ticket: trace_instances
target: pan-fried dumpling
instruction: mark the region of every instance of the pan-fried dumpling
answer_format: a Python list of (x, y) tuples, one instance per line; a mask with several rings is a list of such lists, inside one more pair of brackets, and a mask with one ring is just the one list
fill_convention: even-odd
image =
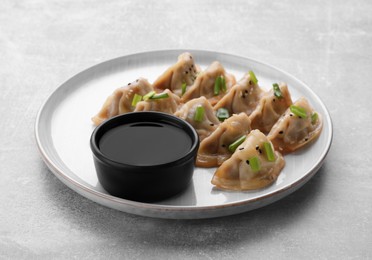
[[(180, 98), (176, 95), (172, 93), (168, 88), (161, 93), (157, 94), (153, 96), (155, 98), (150, 98), (145, 101), (141, 101), (137, 103), (134, 111), (158, 111), (166, 113), (173, 114), (177, 109), (180, 103)], [(157, 98), (155, 97), (160, 97), (162, 96), (166, 96), (161, 98)]]
[(252, 81), (249, 73), (246, 73), (241, 80), (238, 81), (230, 90), (214, 107), (215, 110), (218, 110), (220, 108), (224, 108), (228, 110), (230, 114), (237, 114), (244, 111), (248, 115), (250, 115), (256, 107), (264, 92), (257, 84)]
[(236, 140), (250, 132), (250, 121), (248, 117), (245, 113), (241, 113), (237, 115), (235, 114), (221, 123), (215, 131), (201, 142), (200, 145), (196, 162), (196, 166), (203, 167), (216, 167), (222, 164), (226, 160), (231, 157), (232, 153), (229, 149), (229, 145), (233, 144)]
[[(182, 101), (185, 102), (198, 97), (205, 96), (211, 104), (211, 105), (215, 105), (225, 94), (236, 82), (235, 78), (233, 75), (226, 73), (225, 69), (219, 62), (215, 61), (204, 71), (199, 74), (195, 81), (193, 85), (188, 88), (182, 97)], [(221, 81), (218, 83), (220, 86), (218, 91), (215, 95), (215, 85), (216, 81)]]
[[(261, 99), (255, 110), (254, 110), (250, 116), (251, 123), (252, 129), (258, 129), (266, 134), (270, 131), (272, 127), (280, 117), (292, 103), (291, 97), (286, 84), (282, 84), (279, 86), (279, 90), (274, 91), (274, 89), (272, 89), (266, 93)], [(282, 97), (277, 97), (274, 93), (281, 96)]]
[(213, 109), (211, 105), (205, 97), (201, 97), (196, 99), (191, 100), (186, 103), (177, 111), (176, 111), (174, 115), (187, 121), (194, 127), (197, 132), (199, 136), (200, 141), (201, 141), (212, 133), (217, 127), (220, 123), (218, 119), (215, 115)]
[(306, 99), (302, 97), (294, 103), (292, 107), (289, 108), (275, 124), (268, 135), (268, 137), (276, 148), (278, 150), (284, 153), (292, 152), (298, 149), (314, 140), (319, 136), (322, 129), (322, 120), (321, 115), (314, 111)]
[(101, 123), (105, 120), (120, 114), (123, 114), (128, 112), (132, 112), (135, 108), (132, 104), (132, 101), (135, 94), (141, 95), (141, 96), (153, 90), (152, 86), (145, 78), (140, 78), (135, 81), (123, 87), (116, 89), (113, 94), (108, 97), (105, 102), (98, 114), (91, 119), (95, 125), (99, 125)]
[(283, 156), (278, 152), (273, 149), (272, 145), (264, 134), (258, 130), (252, 130), (247, 136), (245, 141), (238, 147), (230, 159), (226, 160), (216, 171), (212, 179), (212, 184), (216, 185), (219, 188), (231, 190), (251, 190), (263, 188), (271, 184), (276, 180), (285, 164)]
[(200, 70), (199, 66), (196, 65), (193, 58), (191, 54), (187, 52), (185, 52), (178, 57), (178, 62), (169, 68), (159, 77), (156, 80), (153, 84), (155, 90), (159, 92), (165, 89), (169, 89), (178, 96), (182, 96), (182, 85), (185, 84), (186, 89), (193, 84)]

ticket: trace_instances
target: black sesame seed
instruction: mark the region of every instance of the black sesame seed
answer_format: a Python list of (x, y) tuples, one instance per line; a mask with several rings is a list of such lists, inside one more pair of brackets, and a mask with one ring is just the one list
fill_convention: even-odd
[(139, 79), (137, 79), (136, 82), (139, 82)]
[(213, 122), (212, 124), (211, 122), (210, 126), (214, 126)]
[(293, 116), (293, 114), (290, 114), (290, 116)]
[(262, 150), (260, 149), (259, 148), (259, 153), (262, 154)]
[(277, 100), (273, 99), (273, 103), (274, 102)]
[(305, 138), (305, 141), (308, 141), (308, 138)]
[(260, 149), (259, 148), (258, 144), (257, 146), (256, 144), (256, 150)]
[(187, 74), (188, 74), (188, 71), (184, 72)]
[(249, 166), (249, 160), (246, 160), (246, 162)]
[(192, 63), (191, 67), (193, 68), (194, 66)]
[(279, 134), (283, 134), (284, 132), (283, 131), (279, 131)]
[(245, 90), (245, 93), (248, 93), (248, 90)]
[(252, 85), (252, 81), (250, 79), (249, 84), (250, 85)]
[(239, 150), (243, 150), (244, 148), (245, 147), (241, 147), (240, 149), (239, 147)]
[(224, 144), (222, 144), (222, 147), (226, 147), (226, 145)]
[(128, 83), (128, 85), (131, 85), (131, 83)]

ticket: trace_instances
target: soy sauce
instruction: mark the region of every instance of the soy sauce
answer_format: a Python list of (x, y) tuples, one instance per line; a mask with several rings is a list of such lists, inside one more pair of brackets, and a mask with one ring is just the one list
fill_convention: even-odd
[(139, 166), (144, 166), (157, 165), (171, 162), (181, 158), (187, 154), (190, 150), (192, 145), (191, 137), (184, 131), (177, 127), (166, 123), (142, 122), (140, 123), (136, 123), (121, 125), (107, 131), (101, 138), (99, 142), (99, 149), (105, 156), (114, 161), (130, 165)]

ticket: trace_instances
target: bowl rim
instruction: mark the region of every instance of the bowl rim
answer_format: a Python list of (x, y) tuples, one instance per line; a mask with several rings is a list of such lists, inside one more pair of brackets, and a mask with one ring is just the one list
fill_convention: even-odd
[[(185, 120), (183, 120), (173, 115), (157, 111), (138, 111), (134, 112), (129, 112), (124, 114), (118, 115), (104, 121), (93, 130), (90, 140), (90, 147), (95, 158), (105, 163), (117, 168), (130, 168), (134, 170), (137, 169), (157, 169), (166, 167), (170, 167), (181, 164), (196, 156), (200, 141), (197, 133), (193, 126)], [(140, 122), (159, 123), (169, 123), (170, 125), (177, 126), (190, 136), (192, 144), (188, 152), (184, 155), (176, 160), (164, 163), (151, 165), (136, 165), (128, 164), (112, 160), (101, 152), (98, 145), (100, 138), (98, 138), (99, 135), (103, 136), (103, 134), (111, 129), (121, 125), (136, 123), (142, 123)], [(126, 121), (131, 117), (131, 121)], [(107, 126), (108, 130), (104, 130)], [(106, 132), (101, 134), (102, 131)], [(110, 126), (114, 124), (114, 127)]]

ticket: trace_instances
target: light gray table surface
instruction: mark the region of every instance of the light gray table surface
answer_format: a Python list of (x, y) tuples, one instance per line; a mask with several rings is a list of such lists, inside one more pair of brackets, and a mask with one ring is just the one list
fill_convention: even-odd
[[(21, 1), (5, 0), (0, 2), (0, 193), (0, 258), (9, 259), (53, 258), (102, 259), (107, 257), (115, 259), (224, 259), (372, 259), (372, 133), (372, 1), (166, 1)], [(201, 220), (170, 220), (147, 218), (120, 212), (97, 204), (81, 196), (60, 182), (47, 168), (38, 152), (34, 136), (34, 126), (37, 112), (44, 101), (59, 85), (77, 73), (100, 62), (128, 54), (146, 51), (178, 48), (212, 50), (250, 57), (276, 66), (292, 74), (306, 83), (318, 94), (329, 110), (333, 121), (334, 137), (331, 149), (323, 166), (315, 176), (299, 190), (279, 201), (263, 208), (233, 216)]]

